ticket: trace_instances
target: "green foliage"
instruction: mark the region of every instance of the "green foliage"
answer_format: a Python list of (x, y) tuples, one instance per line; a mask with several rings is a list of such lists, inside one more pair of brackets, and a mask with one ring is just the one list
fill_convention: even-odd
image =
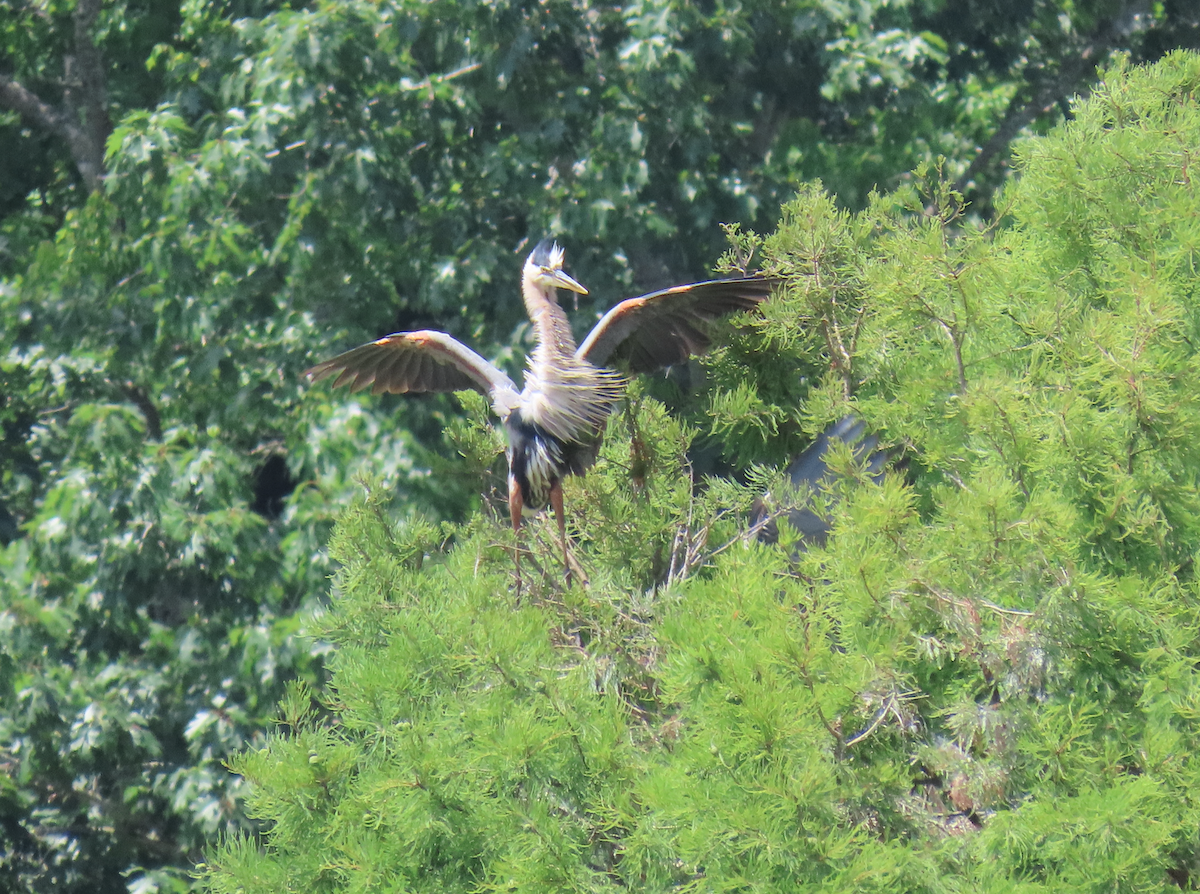
[[(849, 476), (831, 488), (834, 532), (825, 546), (796, 554), (741, 538), (739, 524), (714, 516), (758, 488), (693, 487), (684, 456), (692, 434), (647, 397), (611, 423), (601, 463), (567, 495), (579, 515), (577, 551), (590, 583), (563, 588), (549, 519), (526, 533), (538, 571), (522, 598), (515, 597), (503, 522), (478, 516), (444, 549), (431, 526), (395, 527), (377, 490), (341, 520), (332, 548), (341, 568), (319, 631), (333, 646), (329, 692), (295, 689), (284, 704), (284, 728), (232, 763), (252, 788), (246, 808), (265, 825), (261, 844), (240, 836), (211, 851), (203, 872), (210, 891), (483, 890), (799, 891), (1160, 891), (1196, 888), (1198, 790), (1200, 609), (1193, 560), (1198, 548), (1196, 285), (1200, 191), (1188, 169), (1200, 135), (1200, 56), (1176, 54), (1149, 70), (1117, 64), (1069, 125), (1022, 146), (1023, 178), (1004, 195), (1005, 218), (987, 231), (964, 226), (958, 197), (925, 172), (928, 188), (877, 196), (858, 214), (839, 213), (818, 188), (804, 190), (760, 250), (792, 283), (746, 338), (763, 348), (726, 351), (713, 373), (730, 381), (778, 373), (766, 351), (821, 354), (829, 372), (791, 386), (813, 395), (806, 412), (764, 400), (740, 409), (810, 431), (853, 410), (889, 445), (894, 466), (879, 487), (856, 481), (847, 449), (831, 460)], [(696, 562), (675, 561), (697, 543)]]

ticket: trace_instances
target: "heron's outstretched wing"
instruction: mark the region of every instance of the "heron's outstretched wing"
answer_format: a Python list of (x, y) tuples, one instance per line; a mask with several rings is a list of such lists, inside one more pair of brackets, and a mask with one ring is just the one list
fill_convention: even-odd
[(604, 366), (615, 360), (621, 361), (633, 372), (644, 372), (686, 361), (689, 356), (705, 352), (712, 342), (707, 332), (709, 323), (726, 314), (755, 307), (768, 297), (773, 287), (781, 281), (777, 278), (750, 277), (711, 281), (678, 286), (623, 301), (608, 311), (592, 330), (576, 353), (577, 357), (598, 366)]
[(391, 393), (444, 392), (474, 389), (480, 391), (492, 400), (494, 411), (504, 419), (519, 402), (519, 393), (511, 379), (503, 372), (480, 355), (446, 333), (428, 330), (392, 334), (353, 349), (308, 369), (304, 374), (314, 383), (335, 375), (334, 388), (350, 382), (352, 393), (370, 388), (374, 394)]

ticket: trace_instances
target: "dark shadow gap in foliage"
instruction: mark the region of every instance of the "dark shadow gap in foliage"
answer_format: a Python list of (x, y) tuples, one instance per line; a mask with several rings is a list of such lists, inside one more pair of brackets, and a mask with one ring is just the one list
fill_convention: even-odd
[(254, 482), (254, 498), (250, 509), (269, 520), (275, 520), (281, 515), (287, 498), (295, 489), (297, 483), (291, 474), (284, 456), (277, 453), (269, 456), (256, 472)]

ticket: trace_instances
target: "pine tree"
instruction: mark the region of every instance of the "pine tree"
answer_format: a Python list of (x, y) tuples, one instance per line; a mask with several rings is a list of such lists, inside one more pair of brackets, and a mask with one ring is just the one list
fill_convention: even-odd
[[(1159, 891), (1199, 887), (1200, 603), (1193, 560), (1200, 547), (1200, 185), (1200, 56), (1179, 53), (1146, 70), (1117, 63), (1067, 126), (1023, 144), (1020, 180), (1002, 198), (996, 222), (978, 226), (932, 168), (852, 215), (814, 184), (801, 190), (770, 237), (733, 232), (735, 256), (753, 252), (791, 285), (712, 358), (709, 413), (681, 422), (638, 388), (611, 425), (600, 463), (567, 494), (587, 586), (562, 586), (550, 521), (535, 522), (526, 538), (541, 573), (518, 601), (511, 588), (510, 536), (497, 512), (453, 529), (388, 516), (386, 495), (373, 485), (341, 522), (330, 552), (340, 565), (330, 606), (311, 632), (334, 645), (329, 695), (293, 688), (277, 734), (231, 766), (250, 783), (263, 838), (225, 841), (202, 869), (213, 892), (350, 891)], [(890, 453), (889, 471), (876, 486), (847, 448), (831, 452), (837, 481), (812, 498), (833, 520), (828, 542), (798, 550), (786, 527), (773, 547), (748, 537), (748, 503), (763, 488), (771, 511), (798, 499), (775, 474), (750, 466), (743, 485), (693, 476), (687, 447), (719, 436), (733, 461), (775, 462), (850, 411), (862, 418)], [(500, 446), (475, 415), (459, 428), (459, 443), (488, 466)]]

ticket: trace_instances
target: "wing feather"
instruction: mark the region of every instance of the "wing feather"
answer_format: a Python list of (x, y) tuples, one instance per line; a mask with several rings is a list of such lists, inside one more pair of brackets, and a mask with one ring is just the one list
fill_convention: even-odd
[(393, 352), (379, 352), (374, 378), (372, 393), (377, 395), (386, 393), (388, 389), (388, 383), (404, 381), (407, 370), (410, 365), (411, 355), (403, 350)]
[(774, 277), (745, 277), (682, 285), (622, 301), (604, 315), (577, 350), (576, 357), (598, 366), (609, 365), (611, 361), (621, 362), (633, 372), (644, 372), (686, 361), (689, 356), (706, 351), (712, 342), (706, 330), (713, 321), (730, 313), (754, 308), (769, 296), (771, 290), (782, 281)]
[(346, 383), (355, 381), (358, 374), (356, 371), (348, 370), (343, 370), (334, 383), (334, 388), (339, 387)]
[(352, 393), (370, 388), (373, 394), (439, 392), (475, 389), (490, 397), (496, 413), (504, 419), (519, 402), (519, 393), (511, 379), (502, 371), (471, 349), (445, 333), (429, 330), (395, 333), (353, 349), (312, 367), (303, 374), (314, 383), (336, 375), (334, 388), (349, 383)]
[(420, 362), (422, 366), (422, 378), (429, 383), (430, 390), (444, 390), (448, 387), (444, 367), (434, 362), (432, 357), (425, 355), (420, 358)]

